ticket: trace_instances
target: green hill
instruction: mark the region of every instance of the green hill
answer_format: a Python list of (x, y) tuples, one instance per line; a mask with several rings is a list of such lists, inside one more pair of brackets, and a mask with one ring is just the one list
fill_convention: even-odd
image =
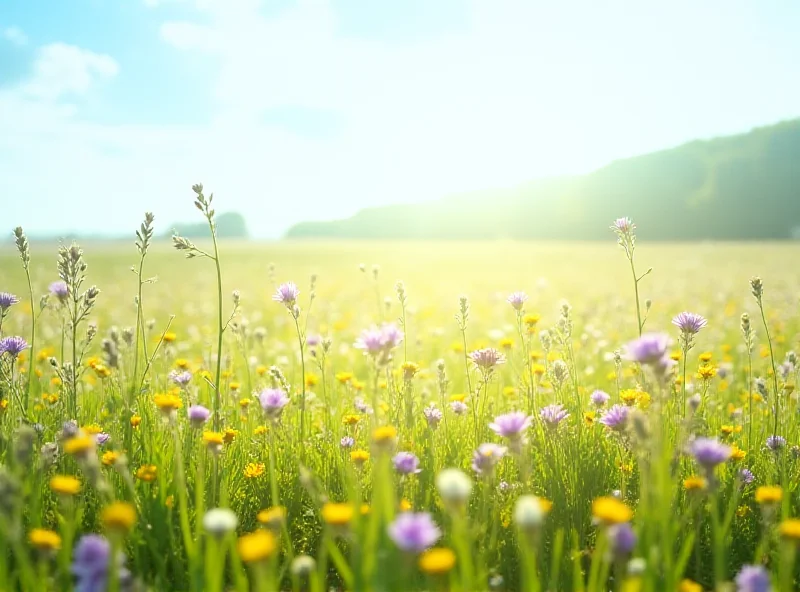
[(800, 119), (752, 130), (745, 134), (689, 143), (678, 147), (615, 162), (583, 176), (554, 178), (532, 182), (511, 190), (484, 191), (448, 197), (431, 203), (365, 209), (350, 218), (328, 222), (306, 222), (295, 225), (286, 233), (288, 238), (443, 239), (607, 239), (609, 222), (620, 216), (631, 216), (640, 227), (647, 229), (646, 238), (655, 240), (740, 239), (783, 239), (800, 236)]
[[(217, 236), (221, 238), (248, 238), (248, 233), (246, 222), (244, 218), (241, 214), (233, 212), (229, 212), (216, 215)], [(207, 222), (203, 221), (204, 222), (176, 224), (172, 227), (178, 234), (187, 238), (204, 238), (209, 236), (209, 230)], [(170, 231), (170, 237), (173, 231)]]

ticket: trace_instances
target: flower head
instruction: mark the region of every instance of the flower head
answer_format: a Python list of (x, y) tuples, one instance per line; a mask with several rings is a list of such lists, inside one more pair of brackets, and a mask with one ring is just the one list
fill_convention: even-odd
[(781, 502), (783, 498), (783, 489), (779, 486), (759, 486), (755, 493), (755, 501), (760, 504), (767, 505), (777, 504)]
[(277, 289), (275, 295), (273, 295), (272, 300), (283, 304), (291, 308), (296, 302), (299, 295), (300, 291), (296, 284), (292, 282), (288, 282), (280, 285)]
[(210, 410), (201, 405), (191, 405), (187, 410), (188, 417), (193, 427), (198, 428), (202, 427), (209, 418), (211, 414)]
[(433, 405), (428, 406), (423, 409), (423, 414), (428, 424), (432, 429), (436, 428), (443, 417), (442, 411)]
[(268, 418), (275, 420), (279, 418), (284, 407), (290, 402), (284, 390), (277, 388), (266, 388), (258, 396), (261, 406)]
[(602, 407), (608, 402), (610, 398), (609, 394), (601, 390), (595, 390), (590, 396), (590, 400), (595, 407)]
[(736, 577), (735, 580), (737, 588), (737, 592), (769, 592), (772, 588), (770, 578), (765, 568), (759, 565), (744, 565)]
[(345, 449), (350, 448), (354, 446), (355, 442), (354, 438), (353, 438), (349, 436), (345, 436), (341, 438), (340, 443), (340, 447), (345, 448)]
[[(71, 570), (77, 579), (76, 592), (101, 592), (106, 589), (108, 574), (112, 560), (111, 545), (105, 537), (93, 534), (88, 534), (81, 537), (73, 553), (73, 561)], [(123, 582), (129, 578), (130, 574), (124, 568), (124, 555), (120, 553), (115, 560), (119, 565), (118, 574)]]
[(0, 356), (7, 354), (13, 359), (17, 358), (21, 352), (28, 348), (28, 345), (24, 338), (16, 336), (10, 336), (0, 339)]
[(363, 350), (365, 354), (382, 361), (388, 361), (392, 349), (398, 346), (403, 341), (403, 334), (394, 323), (385, 323), (379, 327), (374, 326), (368, 329), (364, 330), (354, 343), (354, 347)]
[(507, 452), (507, 448), (493, 443), (482, 443), (473, 454), (472, 468), (477, 474), (482, 475), (491, 474), (497, 464)]
[(672, 319), (672, 324), (679, 328), (682, 333), (686, 335), (694, 335), (707, 325), (707, 321), (705, 318), (698, 314), (690, 312), (681, 312)]
[(326, 502), (321, 509), (321, 515), (324, 522), (329, 525), (336, 527), (342, 527), (347, 525), (351, 522), (354, 515), (354, 509), (352, 505), (347, 503), (342, 503)]
[(543, 523), (545, 518), (551, 507), (551, 503), (536, 496), (530, 495), (522, 495), (517, 500), (514, 510), (514, 521), (521, 530), (526, 531), (536, 531)]
[(424, 552), (420, 555), (419, 562), (420, 570), (424, 573), (431, 575), (440, 575), (448, 573), (454, 567), (456, 560), (456, 555), (451, 549), (445, 548), (435, 548)]
[(596, 521), (609, 525), (618, 524), (630, 521), (633, 516), (633, 512), (626, 504), (615, 497), (608, 496), (595, 499), (592, 504), (592, 513)]
[(28, 535), (28, 539), (32, 546), (33, 546), (40, 551), (47, 552), (53, 552), (59, 550), (61, 547), (61, 537), (54, 531), (38, 528), (33, 528)]
[(745, 468), (740, 468), (738, 475), (739, 479), (743, 485), (748, 485), (753, 483), (755, 479), (754, 475), (749, 469)]
[(244, 563), (253, 563), (263, 561), (271, 557), (277, 548), (277, 544), (274, 536), (267, 530), (261, 529), (252, 533), (241, 536), (237, 543), (237, 549), (241, 558)]
[(454, 507), (459, 507), (465, 505), (469, 498), (472, 490), (472, 481), (464, 472), (459, 469), (453, 468), (443, 469), (436, 477), (435, 484), (437, 489), (445, 504)]
[(190, 371), (178, 371), (174, 370), (169, 373), (169, 379), (176, 384), (181, 386), (185, 386), (191, 381), (193, 376)]
[(510, 413), (498, 416), (495, 419), (489, 426), (495, 433), (505, 438), (514, 439), (520, 438), (523, 432), (529, 428), (531, 424), (531, 417), (520, 411), (516, 411)]
[(661, 333), (645, 333), (639, 338), (630, 342), (626, 346), (626, 357), (631, 360), (643, 364), (655, 366), (659, 366), (671, 361), (668, 355), (668, 351), (670, 340), (668, 335)]
[(409, 512), (403, 512), (389, 525), (388, 532), (390, 537), (401, 550), (413, 553), (419, 553), (431, 547), (441, 536), (441, 532), (433, 520), (430, 514), (423, 512), (419, 513)]
[(628, 522), (613, 525), (607, 529), (612, 551), (616, 556), (628, 556), (633, 550), (637, 541), (637, 536)]
[(238, 519), (236, 515), (232, 510), (225, 508), (215, 508), (206, 512), (203, 518), (203, 526), (206, 531), (215, 536), (221, 537), (229, 532), (233, 532), (236, 528), (238, 524)]
[(630, 410), (630, 406), (615, 404), (604, 413), (600, 419), (599, 422), (608, 428), (614, 431), (622, 431), (626, 428)]
[(117, 501), (112, 503), (103, 509), (101, 516), (103, 524), (110, 530), (117, 530), (123, 532), (127, 532), (132, 528), (136, 521), (136, 511), (134, 506), (130, 503)]
[(49, 286), (49, 291), (51, 295), (58, 299), (59, 303), (64, 303), (69, 295), (69, 290), (67, 285), (64, 281), (58, 280), (59, 281), (52, 282)]
[(77, 495), (81, 489), (81, 483), (77, 478), (70, 476), (64, 476), (56, 475), (50, 479), (50, 487), (52, 491), (61, 495), (70, 496)]
[(527, 293), (520, 291), (511, 293), (508, 297), (507, 300), (514, 310), (521, 311), (525, 303), (528, 299)]
[(485, 372), (492, 370), (498, 365), (504, 364), (506, 360), (505, 356), (497, 350), (493, 348), (483, 348), (470, 353), (469, 356), (473, 363), (480, 369)]
[(547, 427), (551, 429), (557, 428), (561, 421), (562, 421), (571, 415), (565, 410), (561, 404), (552, 404), (542, 408), (540, 411), (540, 417)]
[(620, 234), (629, 235), (636, 227), (632, 220), (628, 217), (622, 217), (615, 220), (612, 224), (611, 229)]
[(462, 401), (456, 401), (450, 402), (450, 407), (453, 412), (457, 415), (464, 415), (468, 410), (467, 405)]
[(0, 292), (0, 313), (4, 312), (8, 309), (13, 305), (19, 303), (19, 298), (13, 294), (6, 292)]
[(393, 458), (393, 464), (396, 471), (402, 475), (415, 474), (421, 472), (419, 465), (419, 458), (411, 452), (398, 452)]
[(696, 461), (707, 470), (710, 470), (729, 459), (732, 453), (732, 449), (715, 438), (695, 438), (689, 446), (689, 451)]
[(770, 450), (774, 452), (781, 450), (786, 447), (786, 440), (783, 436), (773, 435), (767, 438), (766, 443), (766, 447)]

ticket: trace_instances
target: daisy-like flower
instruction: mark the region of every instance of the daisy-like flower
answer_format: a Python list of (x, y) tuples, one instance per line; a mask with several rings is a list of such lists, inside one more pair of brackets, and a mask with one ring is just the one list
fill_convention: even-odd
[(507, 452), (507, 448), (493, 443), (482, 443), (473, 454), (472, 469), (479, 475), (488, 475), (492, 473), (497, 464)]
[(411, 452), (398, 452), (393, 458), (393, 464), (396, 471), (403, 475), (416, 474), (420, 472), (419, 463), (419, 458)]
[(443, 416), (442, 412), (438, 408), (433, 405), (431, 405), (423, 409), (423, 414), (428, 424), (432, 429), (436, 429)]
[(557, 428), (560, 423), (570, 415), (561, 404), (552, 404), (542, 408), (540, 411), (540, 417), (547, 427), (551, 429)]
[(420, 553), (434, 545), (441, 536), (441, 531), (434, 522), (430, 514), (426, 513), (403, 512), (389, 525), (388, 532), (390, 537), (401, 550), (412, 553)]
[(181, 371), (173, 370), (168, 374), (168, 378), (173, 382), (178, 385), (182, 386), (186, 386), (192, 379), (192, 373), (188, 371)]
[(628, 359), (642, 364), (651, 365), (658, 365), (669, 359), (669, 354), (668, 350), (670, 343), (670, 339), (668, 335), (661, 333), (645, 333), (639, 338), (628, 343), (626, 347), (626, 355)]
[(354, 347), (363, 350), (365, 354), (375, 358), (380, 358), (388, 361), (388, 356), (390, 352), (402, 342), (403, 334), (394, 323), (385, 323), (379, 327), (375, 326), (364, 330), (354, 343)]
[(630, 410), (630, 406), (615, 404), (604, 413), (598, 422), (615, 431), (623, 431), (626, 427)]
[(594, 406), (599, 408), (604, 406), (608, 402), (610, 398), (609, 394), (601, 390), (595, 390), (590, 396), (590, 400)]
[(688, 335), (695, 335), (708, 324), (705, 318), (698, 314), (690, 312), (681, 312), (672, 319), (672, 324), (679, 328), (682, 333)]
[(289, 403), (289, 399), (286, 394), (282, 389), (272, 388), (266, 388), (258, 396), (262, 408), (265, 412), (268, 418), (275, 420), (279, 418), (285, 406)]
[(9, 336), (0, 339), (0, 356), (7, 354), (13, 359), (16, 359), (20, 353), (29, 347), (24, 338), (16, 336)]
[(273, 301), (279, 302), (290, 308), (295, 304), (300, 293), (300, 291), (296, 284), (292, 282), (285, 282), (287, 283), (280, 284), (272, 298)]
[(511, 439), (519, 438), (531, 425), (531, 417), (520, 411), (516, 411), (510, 413), (498, 416), (495, 419), (489, 426), (495, 433), (503, 437)]
[(732, 449), (715, 438), (695, 438), (689, 446), (689, 452), (694, 458), (696, 462), (708, 471), (712, 471), (716, 466), (728, 460), (732, 453)]
[(629, 235), (636, 227), (632, 220), (628, 217), (622, 217), (615, 220), (612, 224), (611, 229), (618, 233), (625, 235)]
[(0, 313), (3, 313), (7, 310), (13, 305), (19, 303), (19, 298), (13, 294), (6, 292), (0, 292)]
[(507, 301), (516, 311), (521, 311), (525, 302), (529, 299), (526, 293), (521, 291), (517, 291), (512, 293), (508, 296)]
[(469, 356), (473, 363), (480, 369), (485, 372), (491, 371), (497, 366), (505, 363), (506, 359), (503, 354), (494, 348), (483, 348), (470, 353)]

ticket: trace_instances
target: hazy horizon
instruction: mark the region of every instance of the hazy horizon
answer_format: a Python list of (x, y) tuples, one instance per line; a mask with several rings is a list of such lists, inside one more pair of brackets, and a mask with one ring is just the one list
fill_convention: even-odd
[(126, 235), (148, 209), (156, 213), (160, 233), (176, 223), (196, 221), (190, 185), (199, 181), (216, 194), (218, 210), (244, 213), (254, 238), (277, 238), (293, 223), (346, 217), (365, 207), (426, 201), (467, 191), (515, 186), (537, 178), (588, 172), (616, 160), (703, 139), (738, 133), (799, 116), (800, 84), (792, 69), (800, 55), (800, 5), (788, 2), (681, 2), (658, 6), (581, 2), (407, 2), (400, 6), (352, 1), (160, 0), (78, 0), (70, 6), (11, 0), (0, 17), (0, 181), (8, 226), (23, 225), (31, 235), (85, 234)]

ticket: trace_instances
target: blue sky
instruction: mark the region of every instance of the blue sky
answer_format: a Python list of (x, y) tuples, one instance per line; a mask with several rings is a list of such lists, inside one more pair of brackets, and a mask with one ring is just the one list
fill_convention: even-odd
[(244, 211), (255, 235), (276, 237), (295, 221), (346, 216), (365, 206), (432, 199), (460, 191), (511, 186), (542, 176), (590, 171), (612, 160), (675, 145), (691, 139), (745, 131), (753, 127), (800, 116), (800, 35), (800, 3), (790, 0), (673, 2), (494, 0), (120, 0), (3, 0), (0, 14), (0, 206), (9, 226), (21, 224), (31, 232), (101, 231), (113, 235), (136, 227), (145, 210), (153, 210), (164, 232), (173, 222), (193, 218), (190, 186), (199, 180), (216, 193), (219, 209)]

